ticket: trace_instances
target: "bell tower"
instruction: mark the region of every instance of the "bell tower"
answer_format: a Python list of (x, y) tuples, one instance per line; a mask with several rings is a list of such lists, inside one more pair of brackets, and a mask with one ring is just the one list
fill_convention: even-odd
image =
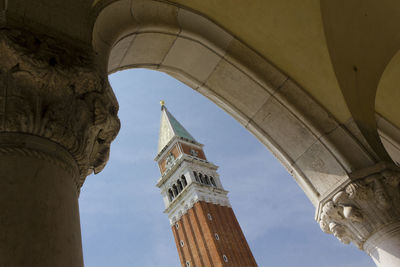
[(218, 166), (208, 161), (203, 150), (203, 145), (196, 141), (193, 137), (172, 115), (161, 100), (161, 117), (158, 147), (158, 153), (155, 160), (158, 164), (161, 175), (157, 183), (165, 204), (165, 212), (168, 216), (175, 240), (181, 263), (183, 267), (233, 266), (242, 267), (251, 267), (257, 265), (227, 197), (228, 192), (223, 187), (217, 172)]

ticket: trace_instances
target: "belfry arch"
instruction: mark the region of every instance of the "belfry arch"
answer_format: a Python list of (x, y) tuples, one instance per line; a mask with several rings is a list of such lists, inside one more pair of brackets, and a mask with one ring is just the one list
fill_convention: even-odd
[[(332, 233), (345, 243), (353, 242), (362, 249), (370, 234), (366, 232), (357, 237), (349, 232), (360, 219), (339, 224), (335, 219), (328, 216), (329, 202), (336, 207), (343, 206), (342, 201), (335, 198), (353, 185), (352, 181), (359, 179), (364, 175), (378, 175), (387, 171), (397, 171), (397, 167), (380, 153), (374, 151), (378, 144), (369, 145), (363, 131), (355, 121), (350, 120), (344, 124), (337, 120), (292, 79), (243, 42), (206, 17), (182, 6), (159, 1), (133, 1), (123, 0), (114, 2), (102, 8), (97, 16), (93, 33), (93, 43), (95, 50), (109, 57), (104, 58), (109, 73), (130, 68), (146, 68), (164, 72), (179, 80), (205, 96), (226, 111), (255, 136), (275, 155), (291, 174), (316, 208), (316, 219), (326, 233)], [(368, 251), (372, 256), (375, 252)]]

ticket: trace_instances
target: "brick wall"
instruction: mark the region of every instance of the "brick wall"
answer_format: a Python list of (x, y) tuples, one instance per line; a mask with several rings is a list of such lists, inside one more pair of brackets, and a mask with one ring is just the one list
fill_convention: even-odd
[[(209, 203), (203, 201), (199, 201), (177, 222), (178, 228), (175, 224), (172, 228), (182, 266), (186, 266), (186, 261), (189, 261), (191, 267), (206, 267), (213, 266), (218, 267), (222, 266), (239, 267), (250, 267), (257, 266), (254, 258), (232, 209), (227, 207)], [(228, 262), (224, 262), (223, 255), (226, 255)], [(215, 234), (220, 238), (217, 240)], [(180, 245), (183, 240), (183, 246)]]

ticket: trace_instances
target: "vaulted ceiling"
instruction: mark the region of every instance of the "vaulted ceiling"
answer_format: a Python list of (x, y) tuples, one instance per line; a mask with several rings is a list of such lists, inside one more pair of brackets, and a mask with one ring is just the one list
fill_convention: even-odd
[[(397, 53), (400, 47), (400, 32), (397, 25), (400, 25), (400, 2), (395, 0), (339, 0), (335, 1), (323, 0), (305, 0), (301, 1), (281, 0), (255, 0), (251, 1), (233, 0), (220, 1), (208, 0), (171, 0), (170, 3), (185, 7), (203, 15), (218, 24), (272, 63), (294, 80), (331, 113), (339, 122), (344, 123), (353, 117), (366, 138), (372, 143), (377, 143), (375, 113), (378, 113), (400, 128), (400, 109), (398, 105), (399, 94), (398, 86), (400, 78), (400, 57)], [(57, 35), (61, 38), (69, 39), (84, 46), (90, 44), (92, 36), (92, 28), (98, 11), (104, 6), (117, 0), (73, 1), (49, 0), (37, 0), (31, 1), (15, 0), (2, 5), (7, 11), (9, 23)], [(147, 0), (132, 0), (140, 3)]]

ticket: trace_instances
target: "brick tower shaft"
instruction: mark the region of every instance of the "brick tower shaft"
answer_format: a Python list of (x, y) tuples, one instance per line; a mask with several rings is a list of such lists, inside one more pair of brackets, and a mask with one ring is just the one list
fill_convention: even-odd
[(162, 108), (158, 153), (155, 159), (159, 166), (161, 174), (157, 184), (161, 191), (166, 208), (164, 212), (168, 215), (178, 251), (182, 267), (207, 267), (211, 266), (252, 267), (257, 265), (243, 233), (230, 204), (227, 196), (228, 192), (223, 188), (217, 172), (218, 167), (206, 159), (202, 144), (198, 143), (187, 131), (169, 112), (163, 105)]
[(192, 262), (194, 266), (235, 266), (239, 267), (250, 266), (257, 266), (253, 256), (248, 245), (238, 222), (232, 208), (210, 203), (199, 201), (180, 218), (172, 228), (174, 235), (182, 266), (186, 266), (186, 262)]

